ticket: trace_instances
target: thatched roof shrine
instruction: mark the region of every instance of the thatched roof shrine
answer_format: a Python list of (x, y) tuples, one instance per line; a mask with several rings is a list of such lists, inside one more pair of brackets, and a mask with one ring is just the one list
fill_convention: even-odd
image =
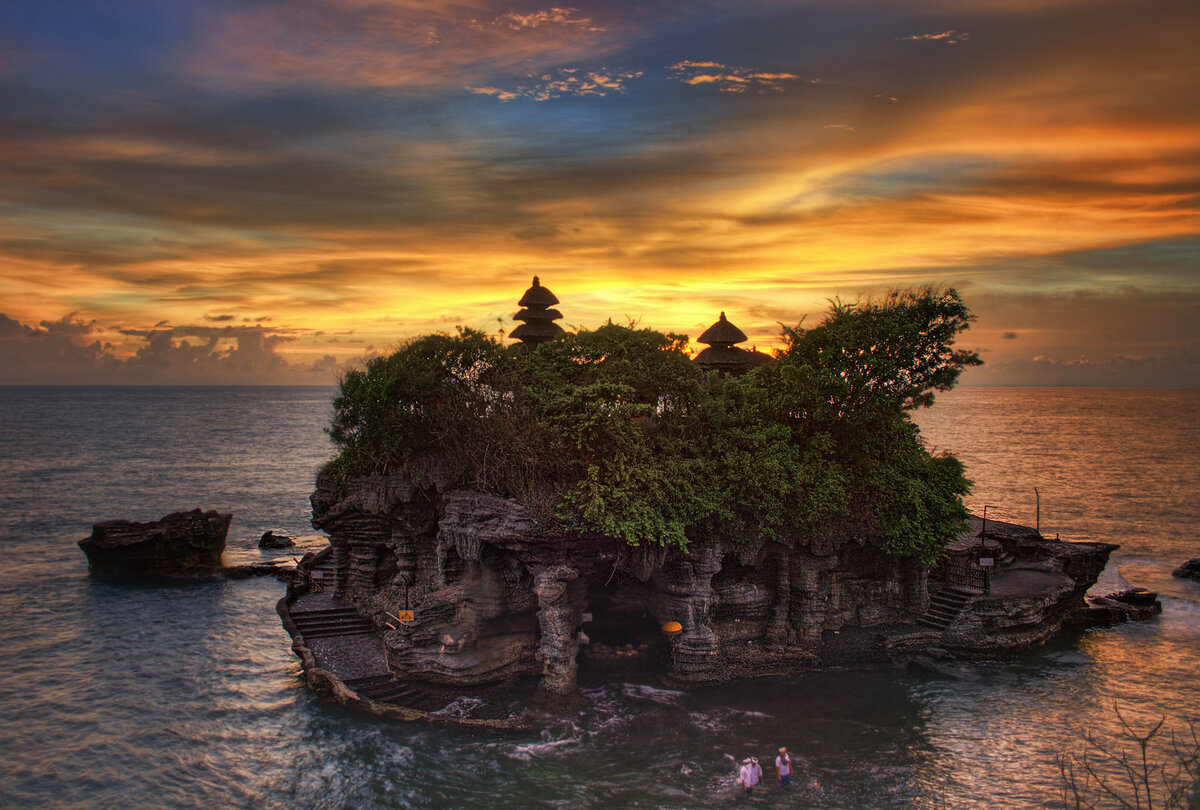
[(719, 320), (702, 333), (697, 340), (709, 346), (698, 354), (694, 362), (705, 370), (717, 370), (729, 373), (740, 374), (773, 361), (769, 356), (760, 352), (746, 350), (734, 345), (747, 341), (747, 337), (743, 331), (727, 319), (725, 314), (722, 310)]
[(534, 275), (532, 285), (524, 294), (518, 303), (521, 308), (512, 318), (524, 322), (513, 330), (510, 337), (520, 340), (529, 352), (534, 350), (540, 343), (557, 338), (566, 333), (555, 321), (563, 318), (562, 313), (551, 307), (560, 301), (548, 288), (541, 286), (539, 278)]

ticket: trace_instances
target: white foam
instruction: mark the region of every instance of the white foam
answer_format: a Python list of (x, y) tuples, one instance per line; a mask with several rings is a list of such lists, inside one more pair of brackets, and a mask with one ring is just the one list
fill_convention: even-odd
[(644, 684), (637, 684), (623, 683), (621, 687), (622, 693), (629, 697), (649, 700), (664, 704), (675, 704), (687, 694), (680, 691), (654, 687)]

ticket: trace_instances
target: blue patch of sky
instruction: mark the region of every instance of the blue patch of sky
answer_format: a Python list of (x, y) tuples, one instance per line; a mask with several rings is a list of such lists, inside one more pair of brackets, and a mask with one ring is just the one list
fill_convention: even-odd
[(38, 62), (45, 58), (49, 76), (59, 81), (68, 78), (85, 83), (101, 83), (117, 75), (153, 75), (188, 36), (192, 14), (188, 3), (96, 2), (92, 0), (56, 0), (52, 2), (21, 2), (0, 4), (0, 23), (9, 39)]

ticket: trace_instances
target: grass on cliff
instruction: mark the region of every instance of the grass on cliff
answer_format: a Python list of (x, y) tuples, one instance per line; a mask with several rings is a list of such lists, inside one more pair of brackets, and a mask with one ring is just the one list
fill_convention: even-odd
[(343, 377), (329, 433), (340, 451), (324, 471), (341, 485), (354, 476), (404, 470), (414, 476), (436, 469), (440, 481), (517, 499), (531, 509), (545, 533), (603, 534), (631, 544), (675, 545), (719, 537), (742, 547), (833, 530), (881, 539), (887, 551), (931, 562), (966, 520), (961, 500), (969, 485), (956, 458), (928, 453), (908, 413), (954, 385), (963, 368), (981, 362), (975, 353), (952, 348), (973, 317), (953, 289), (921, 289), (854, 304), (835, 302), (821, 325), (785, 327), (776, 363), (737, 377), (701, 372), (686, 352), (687, 337), (610, 323), (544, 344), (528, 356), (474, 329), (421, 337)]

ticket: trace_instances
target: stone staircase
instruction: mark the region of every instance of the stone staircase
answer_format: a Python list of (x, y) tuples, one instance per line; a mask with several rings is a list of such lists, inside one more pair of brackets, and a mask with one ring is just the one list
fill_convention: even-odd
[(323, 588), (330, 589), (334, 586), (335, 573), (334, 564), (330, 556), (326, 556), (311, 567), (310, 571), (313, 579), (317, 584)]
[(345, 685), (359, 695), (381, 703), (388, 703), (431, 712), (444, 708), (450, 701), (449, 697), (423, 685), (398, 679), (391, 673), (344, 680)]
[(343, 606), (303, 611), (292, 609), (291, 617), (301, 635), (307, 640), (322, 638), (374, 634), (373, 626), (357, 612), (353, 606)]
[(958, 616), (965, 604), (977, 595), (975, 592), (957, 587), (947, 586), (931, 596), (928, 608), (925, 614), (917, 620), (919, 624), (939, 630), (944, 630), (950, 626)]

